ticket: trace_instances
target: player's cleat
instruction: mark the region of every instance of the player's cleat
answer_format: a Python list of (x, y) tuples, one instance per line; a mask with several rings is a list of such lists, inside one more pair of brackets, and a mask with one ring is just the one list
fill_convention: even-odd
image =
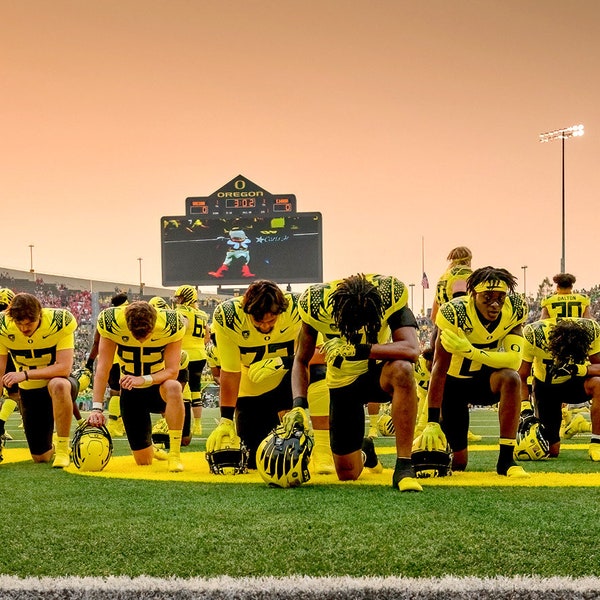
[(376, 453), (373, 440), (369, 437), (365, 437), (363, 441), (362, 450), (364, 457), (364, 467), (368, 469), (375, 474), (381, 473), (383, 470), (383, 466), (379, 460)]
[(399, 490), (401, 492), (420, 492), (424, 490), (416, 477), (414, 469), (410, 463), (406, 464), (397, 462), (393, 475), (392, 483), (392, 487)]
[(496, 470), (499, 475), (505, 476), (514, 479), (523, 479), (531, 477), (522, 467), (513, 462), (505, 465), (497, 464)]
[(62, 453), (56, 453), (54, 459), (52, 466), (54, 468), (67, 468), (70, 463), (70, 458), (69, 454), (60, 452)]
[(201, 419), (197, 418), (195, 418), (193, 424), (193, 428), (192, 432), (193, 436), (201, 436), (202, 434), (202, 424)]
[(591, 443), (589, 447), (588, 453), (591, 460), (595, 462), (600, 462), (600, 443)]
[(122, 418), (120, 416), (116, 419), (109, 417), (106, 424), (106, 427), (111, 437), (112, 438), (119, 437), (123, 437), (125, 434)]
[(179, 455), (168, 455), (168, 472), (183, 472), (184, 468)]
[(2, 434), (4, 435), (0, 436), (0, 463), (4, 460), (3, 453), (3, 452), (5, 445), (6, 438), (6, 434)]
[(379, 437), (379, 435), (378, 430), (376, 426), (370, 425), (368, 431), (368, 437), (373, 438), (371, 439)]
[(169, 456), (168, 453), (154, 445), (153, 446), (153, 457), (154, 459), (159, 461), (163, 461), (167, 460)]
[(468, 431), (467, 440), (469, 442), (478, 442), (482, 440), (482, 436), (481, 435), (477, 435), (471, 432), (471, 430)]
[(320, 451), (315, 445), (313, 451), (312, 460), (314, 472), (318, 474), (326, 475), (335, 473), (335, 467), (331, 453), (331, 451), (327, 452)]
[(582, 414), (576, 414), (572, 419), (569, 424), (565, 427), (564, 436), (565, 439), (571, 439), (575, 434), (580, 433), (589, 432), (591, 429), (591, 425), (585, 418)]
[(525, 471), (521, 466), (515, 465), (508, 468), (506, 475), (507, 477), (517, 479), (523, 479), (530, 478), (530, 474)]

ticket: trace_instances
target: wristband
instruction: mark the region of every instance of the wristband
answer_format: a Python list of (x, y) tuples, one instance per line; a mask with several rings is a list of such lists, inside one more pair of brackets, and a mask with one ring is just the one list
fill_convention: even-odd
[(92, 410), (94, 411), (98, 411), (103, 412), (103, 402), (93, 402), (92, 406)]
[(293, 399), (293, 408), (299, 407), (304, 409), (308, 409), (309, 405), (308, 404), (307, 398), (302, 396), (298, 396)]
[(151, 387), (154, 383), (154, 381), (152, 375), (145, 375), (141, 377), (143, 377), (144, 381), (142, 385), (136, 387), (144, 388)]
[(220, 413), (222, 418), (225, 418), (233, 421), (235, 412), (235, 407), (229, 406), (221, 406), (220, 409)]
[(432, 422), (439, 423), (441, 410), (440, 408), (428, 408), (428, 422)]
[(23, 371), (25, 375), (25, 381), (28, 381), (29, 379), (28, 371), (26, 370)]
[(371, 351), (371, 344), (358, 344), (354, 347), (356, 348), (355, 357), (353, 357), (357, 360), (365, 360), (369, 359)]

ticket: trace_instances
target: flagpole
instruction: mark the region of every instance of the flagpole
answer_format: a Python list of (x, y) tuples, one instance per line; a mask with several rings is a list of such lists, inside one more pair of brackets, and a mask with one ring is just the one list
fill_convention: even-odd
[[(425, 287), (423, 283), (422, 285), (422, 308), (421, 315), (425, 317)], [(424, 256), (424, 236), (422, 236), (422, 270), (423, 276), (425, 275)]]

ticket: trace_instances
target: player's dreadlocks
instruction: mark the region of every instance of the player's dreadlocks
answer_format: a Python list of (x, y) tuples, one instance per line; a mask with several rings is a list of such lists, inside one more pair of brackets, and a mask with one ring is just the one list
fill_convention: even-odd
[(554, 359), (555, 364), (560, 365), (571, 363), (582, 364), (586, 361), (592, 341), (592, 335), (581, 322), (565, 319), (557, 322), (548, 334), (548, 348)]
[(477, 287), (488, 282), (494, 285), (504, 283), (507, 287), (509, 292), (513, 293), (517, 284), (517, 278), (504, 268), (497, 268), (490, 266), (485, 266), (474, 271), (467, 280), (467, 291), (472, 294), (475, 292)]
[(244, 295), (243, 304), (243, 308), (244, 312), (259, 320), (269, 313), (275, 315), (281, 314), (286, 311), (289, 303), (283, 292), (274, 282), (267, 280), (257, 280), (250, 284)]
[(362, 274), (358, 274), (346, 278), (340, 282), (330, 296), (329, 304), (332, 308), (333, 319), (342, 336), (352, 343), (358, 343), (360, 339), (360, 330), (364, 327), (365, 332), (368, 343), (377, 343), (377, 336), (380, 329), (383, 312), (382, 299), (377, 287)]

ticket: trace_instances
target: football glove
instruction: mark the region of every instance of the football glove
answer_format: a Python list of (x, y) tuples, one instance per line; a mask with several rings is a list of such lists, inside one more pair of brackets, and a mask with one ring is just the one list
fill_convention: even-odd
[(434, 451), (446, 451), (447, 445), (446, 437), (441, 428), (440, 424), (435, 422), (428, 422), (423, 431), (413, 446), (413, 451), (417, 450)]
[(322, 345), (321, 350), (326, 356), (327, 363), (333, 362), (338, 357), (354, 360), (365, 360), (369, 358), (371, 348), (371, 344), (358, 344), (356, 345), (346, 342), (340, 338), (333, 338)]
[(308, 434), (311, 430), (310, 420), (306, 411), (306, 410), (300, 407), (295, 407), (283, 416), (282, 421), (282, 425), (285, 430), (285, 434), (288, 438), (292, 434), (295, 428), (301, 429)]
[(249, 366), (247, 374), (250, 381), (254, 383), (258, 383), (272, 376), (281, 370), (285, 368), (281, 357), (277, 357), (273, 358), (268, 358), (254, 363)]
[(567, 363), (569, 364), (553, 365), (549, 367), (550, 374), (553, 379), (561, 378), (566, 377), (585, 377), (587, 374), (587, 366), (584, 364)]
[(206, 443), (206, 452), (212, 452), (224, 449), (230, 447), (240, 447), (240, 440), (235, 428), (234, 422), (230, 419), (222, 417), (217, 426), (208, 437)]
[(446, 351), (452, 354), (457, 354), (463, 356), (467, 355), (473, 351), (473, 347), (461, 330), (459, 334), (449, 330), (443, 330), (441, 334), (441, 341), (442, 345)]

